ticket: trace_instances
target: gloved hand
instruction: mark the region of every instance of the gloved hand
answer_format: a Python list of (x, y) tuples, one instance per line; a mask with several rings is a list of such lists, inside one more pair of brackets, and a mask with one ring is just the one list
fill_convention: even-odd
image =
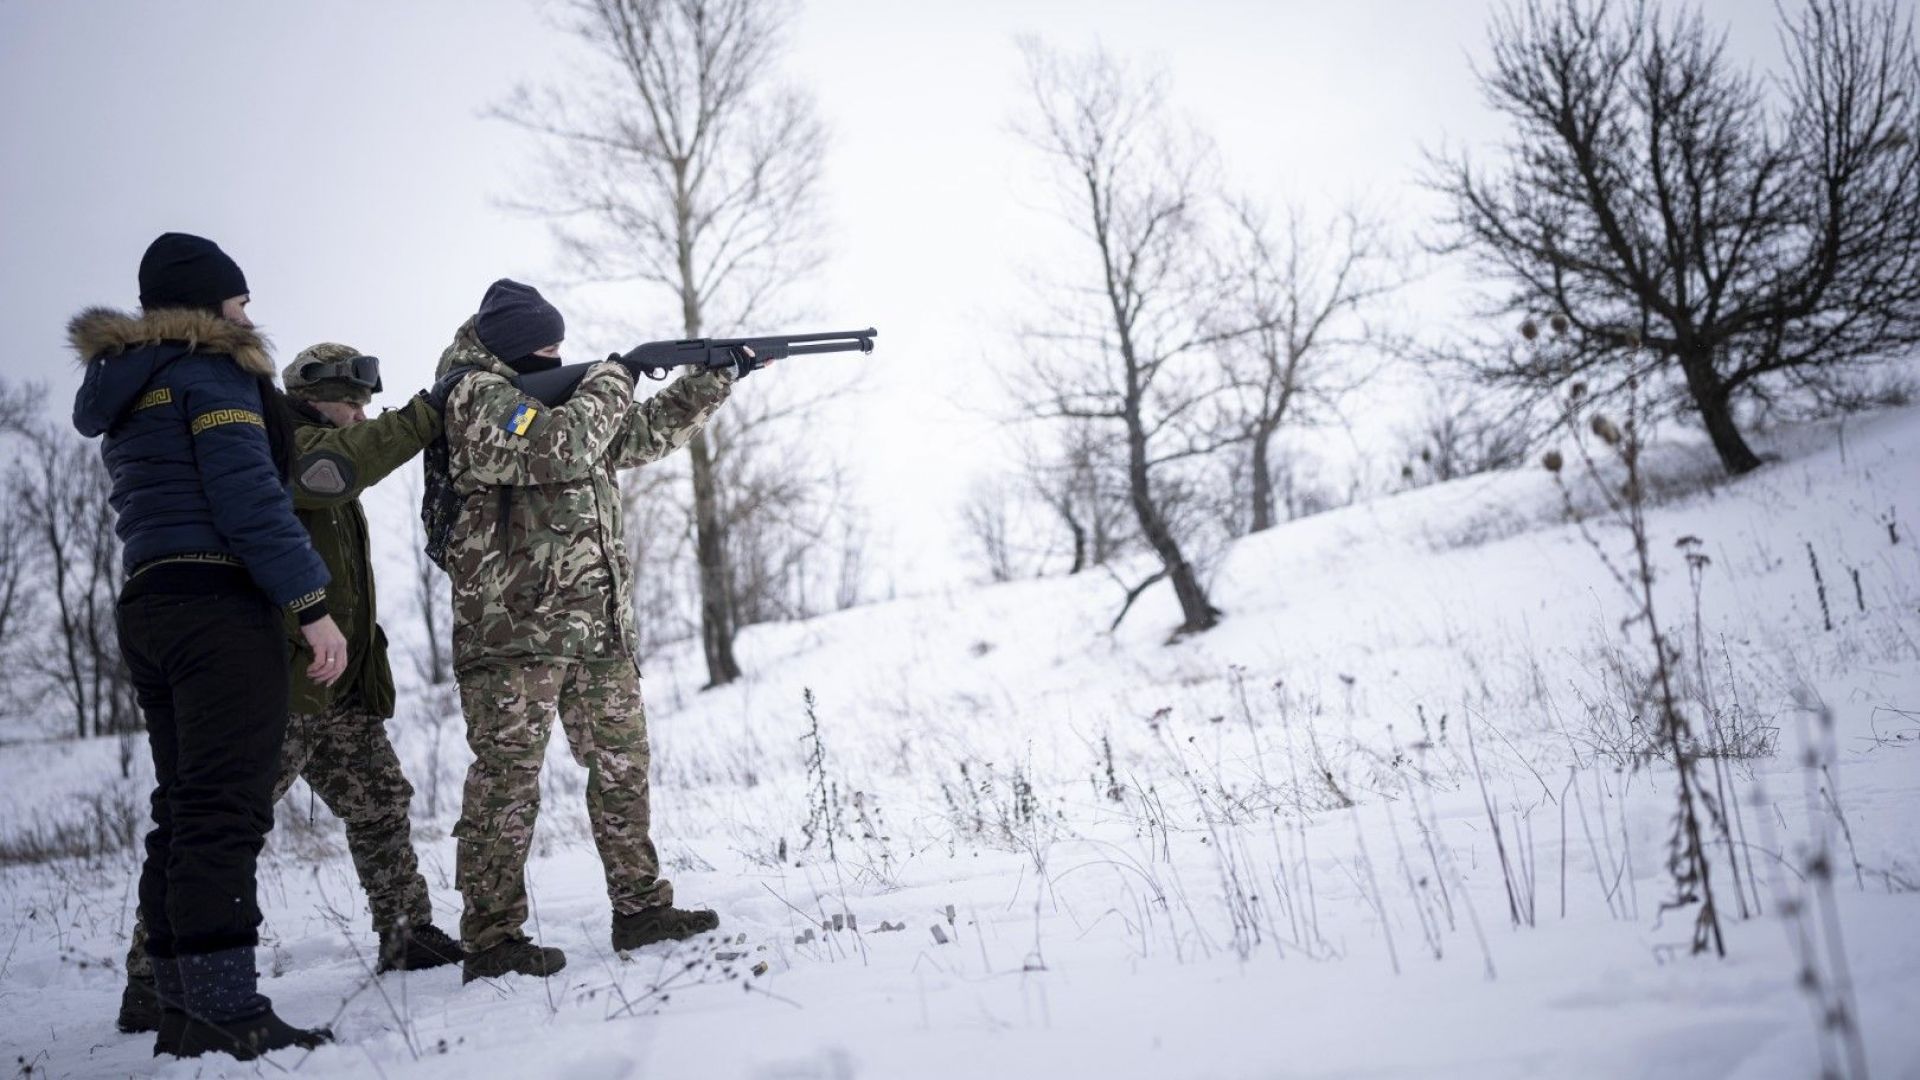
[(643, 366), (635, 362), (629, 362), (624, 354), (616, 352), (608, 355), (603, 362), (615, 364), (622, 366), (636, 383), (642, 376), (656, 380), (664, 378), (664, 371)]
[(456, 369), (441, 377), (430, 387), (419, 392), (416, 396), (426, 400), (433, 409), (444, 418), (447, 401), (453, 390), (465, 376), (472, 373), (471, 369)]
[(752, 371), (764, 366), (771, 361), (757, 357), (750, 346), (736, 346), (731, 351), (734, 361), (732, 370), (737, 378), (743, 378)]

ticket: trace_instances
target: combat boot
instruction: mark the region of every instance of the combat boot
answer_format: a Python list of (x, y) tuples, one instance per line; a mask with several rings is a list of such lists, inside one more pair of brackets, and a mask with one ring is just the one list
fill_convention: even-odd
[(415, 927), (405, 926), (382, 932), (377, 974), (400, 970), (425, 970), (463, 961), (466, 955), (460, 944), (433, 924), (429, 923)]
[(615, 952), (631, 951), (659, 941), (683, 939), (716, 929), (719, 921), (716, 913), (707, 909), (691, 910), (660, 905), (630, 914), (614, 913), (611, 938)]
[(566, 965), (566, 955), (558, 948), (539, 946), (524, 938), (514, 938), (478, 952), (465, 954), (463, 965), (463, 984), (482, 978), (496, 978), (511, 974), (522, 974), (546, 977), (561, 971)]
[(160, 998), (153, 977), (129, 975), (124, 989), (116, 1022), (117, 1029), (123, 1033), (153, 1032), (159, 1029), (162, 1010)]

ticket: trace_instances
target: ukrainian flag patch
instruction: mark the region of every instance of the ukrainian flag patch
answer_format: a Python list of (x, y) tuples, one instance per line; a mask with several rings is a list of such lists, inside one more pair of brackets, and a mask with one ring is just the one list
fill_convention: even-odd
[(531, 403), (524, 402), (519, 404), (503, 425), (503, 429), (514, 435), (524, 437), (539, 414), (539, 409)]

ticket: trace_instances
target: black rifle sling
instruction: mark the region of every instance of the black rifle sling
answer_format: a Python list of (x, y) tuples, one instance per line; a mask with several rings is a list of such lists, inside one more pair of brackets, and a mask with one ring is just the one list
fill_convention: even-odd
[[(423, 480), (421, 507), (425, 552), (436, 566), (447, 571), (447, 553), (461, 501), (454, 489), (450, 472), (449, 448), (444, 429), (426, 448), (422, 456)], [(448, 373), (456, 385), (477, 368), (465, 365)]]

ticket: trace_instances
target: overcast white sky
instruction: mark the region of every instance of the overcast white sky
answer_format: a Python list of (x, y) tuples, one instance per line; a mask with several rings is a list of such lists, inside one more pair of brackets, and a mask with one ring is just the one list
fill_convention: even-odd
[[(544, 285), (553, 275), (544, 227), (499, 208), (527, 175), (535, 151), (522, 134), (480, 114), (519, 81), (565, 78), (567, 42), (532, 0), (284, 3), (0, 0), (0, 324), (9, 327), (7, 378), (46, 380), (63, 410), (78, 379), (63, 340), (64, 320), (86, 304), (135, 305), (137, 258), (152, 237), (171, 228), (212, 236), (242, 263), (253, 289), (253, 311), (286, 358), (316, 340), (342, 340), (384, 358), (389, 405), (426, 381), (441, 349), (492, 279), (506, 274)], [(812, 91), (831, 133), (826, 186), (831, 258), (801, 289), (811, 314), (797, 329), (880, 328), (877, 354), (793, 360), (772, 377), (807, 378), (806, 364), (860, 365), (868, 393), (844, 416), (868, 504), (891, 529), (903, 588), (944, 580), (952, 565), (930, 554), (955, 545), (952, 509), (994, 442), (983, 363), (1002, 353), (1024, 304), (1025, 270), (1054, 257), (1039, 162), (1008, 130), (1021, 105), (1017, 33), (1072, 47), (1093, 43), (1167, 66), (1174, 100), (1218, 141), (1229, 170), (1247, 191), (1319, 204), (1357, 194), (1419, 228), (1432, 205), (1416, 185), (1422, 147), (1493, 140), (1500, 130), (1481, 104), (1467, 62), (1480, 52), (1489, 5), (1483, 0), (918, 2), (811, 0), (801, 8), (785, 73)], [(1735, 54), (1771, 64), (1776, 54), (1770, 5), (1713, 0), (1708, 16), (1733, 25)], [(569, 329), (569, 356), (590, 357), (629, 345), (575, 318)], [(1466, 301), (1435, 285), (1408, 302), (1420, 318), (1442, 319)], [(635, 291), (636, 322), (664, 308), (659, 297)], [(662, 313), (652, 337), (673, 337), (675, 323)]]

